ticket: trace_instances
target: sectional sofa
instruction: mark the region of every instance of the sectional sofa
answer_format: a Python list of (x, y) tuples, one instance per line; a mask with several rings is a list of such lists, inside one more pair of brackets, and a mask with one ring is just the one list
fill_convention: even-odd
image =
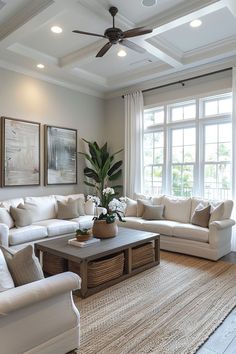
[[(124, 220), (126, 221), (125, 225), (119, 225), (129, 228), (158, 233), (161, 235), (160, 245), (161, 249), (176, 252), (187, 254), (213, 260), (217, 260), (231, 251), (231, 241), (232, 227), (236, 222), (230, 218), (233, 206), (233, 201), (229, 200), (214, 202), (199, 198), (174, 198), (170, 196), (161, 196), (149, 198), (141, 195), (136, 195), (136, 200), (127, 200), (127, 207)], [(192, 214), (199, 205), (206, 206), (210, 204), (216, 211), (211, 216), (208, 227), (200, 227), (191, 223)], [(142, 216), (145, 207), (145, 203), (153, 205), (164, 205), (164, 210), (163, 219), (159, 220), (145, 220)], [(216, 209), (221, 204), (221, 213)]]

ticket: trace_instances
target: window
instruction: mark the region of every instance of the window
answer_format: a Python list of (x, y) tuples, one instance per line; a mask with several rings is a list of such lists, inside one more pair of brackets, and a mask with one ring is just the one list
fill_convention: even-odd
[(208, 97), (177, 103), (172, 103), (151, 109), (145, 110), (144, 115), (143, 153), (144, 169), (144, 181), (143, 179), (144, 192), (151, 195), (164, 193), (179, 196), (184, 196), (201, 195), (210, 199), (223, 199), (230, 198), (231, 194), (232, 128), (231, 122), (232, 106), (232, 97), (231, 93)]
[(172, 129), (172, 138), (171, 161), (172, 159), (171, 174), (172, 179), (171, 182), (171, 194), (176, 195), (180, 195), (189, 196), (193, 194), (194, 173), (196, 149), (195, 146), (195, 128), (185, 128), (181, 129)]

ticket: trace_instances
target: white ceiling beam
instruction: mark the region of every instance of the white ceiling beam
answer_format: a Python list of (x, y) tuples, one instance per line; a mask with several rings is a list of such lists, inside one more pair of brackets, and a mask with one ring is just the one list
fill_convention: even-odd
[(0, 29), (0, 42), (25, 24), (27, 23), (33, 18), (53, 4), (55, 2), (52, 0), (32, 0), (27, 3), (27, 5), (20, 9), (17, 13), (9, 19), (1, 24)]
[(38, 63), (38, 62), (42, 62), (45, 64), (54, 65), (58, 66), (58, 59), (54, 57), (41, 52), (37, 50), (31, 48), (27, 46), (22, 45), (19, 43), (15, 43), (9, 47), (8, 46), (8, 50), (10, 50), (15, 53), (19, 54), (23, 56), (34, 60)]
[(94, 58), (96, 54), (102, 47), (106, 42), (102, 39), (102, 40), (97, 41), (89, 45), (62, 57), (59, 60), (59, 65), (61, 68), (66, 67), (75, 67), (77, 63), (78, 65), (88, 61), (90, 58)]

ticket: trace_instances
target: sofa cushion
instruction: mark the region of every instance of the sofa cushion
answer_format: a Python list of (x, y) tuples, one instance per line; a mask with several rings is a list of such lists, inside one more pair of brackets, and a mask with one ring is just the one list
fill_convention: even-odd
[(152, 200), (152, 204), (155, 205), (160, 205), (164, 203), (162, 203), (163, 199), (163, 195), (159, 196), (153, 196), (151, 200)]
[(78, 223), (72, 221), (56, 219), (50, 219), (48, 220), (44, 220), (33, 224), (33, 225), (38, 226), (44, 227), (47, 229), (48, 237), (51, 237), (59, 235), (69, 234), (75, 232), (76, 229), (78, 229)]
[(197, 208), (195, 210), (193, 215), (191, 219), (191, 223), (194, 225), (196, 225), (204, 228), (208, 228), (210, 217), (210, 212), (211, 206), (209, 205), (205, 207), (200, 204), (199, 204)]
[(2, 292), (10, 289), (15, 287), (14, 284), (13, 280), (8, 268), (5, 258), (1, 249), (0, 250), (0, 292)]
[(92, 227), (93, 225), (93, 215), (83, 215), (85, 216), (80, 216), (77, 218), (72, 219), (71, 221), (76, 222), (78, 227), (76, 228), (84, 229), (82, 228), (86, 228), (88, 229)]
[(1, 203), (0, 205), (1, 207), (5, 207), (9, 212), (11, 206), (16, 207), (21, 203), (23, 204), (24, 203), (24, 199), (22, 198), (16, 198), (12, 199), (3, 201), (0, 202)]
[(14, 221), (9, 212), (5, 207), (0, 207), (0, 223), (2, 223), (8, 226), (9, 230), (10, 229), (14, 227)]
[(146, 220), (161, 220), (163, 219), (164, 205), (145, 205), (144, 208), (144, 212), (142, 218)]
[(74, 199), (78, 199), (80, 198), (84, 200), (85, 202), (85, 198), (84, 194), (80, 193), (81, 194), (76, 194), (64, 195), (66, 196), (62, 195), (57, 195), (53, 196), (55, 197), (57, 201), (67, 201), (69, 198)]
[(190, 224), (177, 224), (173, 229), (173, 236), (180, 238), (202, 242), (203, 242), (207, 243), (209, 240), (209, 229), (207, 228), (202, 228), (202, 227)]
[(16, 286), (19, 286), (33, 282), (44, 278), (43, 272), (38, 259), (34, 254), (33, 247), (30, 245), (16, 252), (4, 247), (2, 247), (3, 252), (9, 269), (13, 279)]
[(14, 220), (15, 226), (18, 227), (24, 227), (32, 224), (33, 220), (32, 214), (31, 214), (30, 210), (24, 207), (24, 204), (19, 204), (18, 207), (10, 207), (10, 213)]
[(191, 198), (186, 199), (174, 198), (166, 196), (163, 196), (162, 203), (165, 207), (164, 212), (164, 218), (168, 220), (171, 220), (180, 222), (187, 223), (190, 221), (191, 203)]
[(46, 196), (42, 197), (26, 197), (24, 202), (33, 204), (38, 207), (37, 213), (34, 215), (33, 222), (39, 221), (43, 220), (56, 218), (56, 205), (57, 207), (56, 198), (53, 196)]
[(12, 245), (17, 245), (23, 243), (34, 241), (40, 239), (42, 239), (48, 236), (47, 229), (47, 228), (42, 226), (30, 225), (31, 226), (27, 226), (19, 228), (13, 228), (9, 230), (9, 244)]
[(144, 231), (150, 231), (148, 232), (158, 233), (162, 235), (172, 236), (173, 234), (173, 229), (178, 223), (174, 221), (166, 220), (153, 220), (151, 221), (144, 221), (146, 222), (142, 225)]
[(69, 199), (65, 202), (57, 201), (57, 205), (58, 209), (57, 216), (58, 219), (71, 219), (79, 216), (79, 214), (77, 204), (77, 200)]

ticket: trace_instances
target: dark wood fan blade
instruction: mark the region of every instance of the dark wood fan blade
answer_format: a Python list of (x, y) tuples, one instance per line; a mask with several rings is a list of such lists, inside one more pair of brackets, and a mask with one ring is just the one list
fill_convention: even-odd
[(102, 35), (94, 33), (86, 32), (78, 30), (73, 30), (72, 32), (79, 34), (82, 34), (89, 35), (98, 37), (107, 38), (103, 35)]
[(137, 28), (131, 29), (124, 32), (123, 33), (124, 38), (129, 38), (138, 36), (150, 33), (152, 33), (153, 30), (152, 29), (148, 29), (144, 27), (139, 27)]
[(129, 48), (137, 52), (142, 54), (146, 52), (146, 50), (140, 46), (128, 40), (121, 40), (119, 43), (124, 46)]
[(99, 52), (97, 53), (96, 57), (103, 57), (106, 52), (111, 48), (112, 44), (113, 43), (108, 42), (107, 44), (103, 46)]

